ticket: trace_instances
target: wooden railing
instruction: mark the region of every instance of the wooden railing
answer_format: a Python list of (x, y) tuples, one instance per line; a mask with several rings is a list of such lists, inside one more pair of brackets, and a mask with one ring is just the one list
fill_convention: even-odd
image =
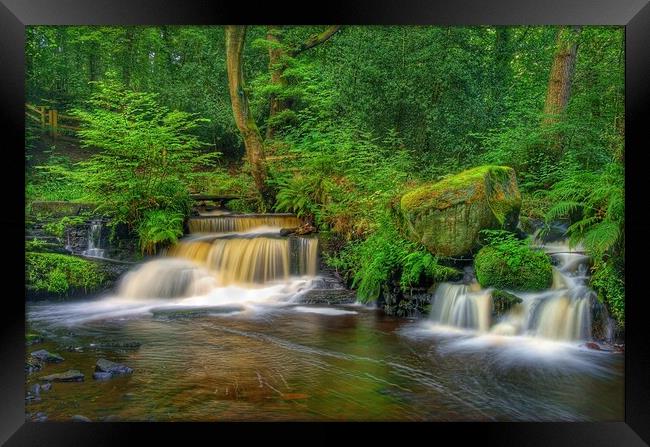
[(37, 122), (43, 130), (48, 132), (53, 139), (62, 138), (67, 139), (76, 137), (76, 133), (79, 129), (78, 123), (79, 119), (73, 116), (65, 114), (55, 109), (51, 109), (44, 106), (37, 106), (32, 104), (26, 103), (25, 113), (27, 118)]

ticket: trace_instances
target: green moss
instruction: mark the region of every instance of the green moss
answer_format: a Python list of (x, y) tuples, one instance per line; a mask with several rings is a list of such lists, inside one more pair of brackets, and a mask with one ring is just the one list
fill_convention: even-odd
[(542, 290), (551, 286), (553, 278), (552, 267), (550, 257), (543, 252), (531, 249), (525, 242), (517, 241), (513, 238), (509, 238), (496, 244), (482, 248), (478, 253), (475, 259), (475, 268), (478, 281), (484, 287), (492, 287), (526, 291)]
[(506, 312), (516, 304), (522, 303), (522, 299), (513, 294), (503, 290), (497, 289), (492, 292), (491, 294), (493, 302), (493, 313), (498, 316), (505, 314)]
[(594, 272), (591, 278), (590, 285), (598, 294), (599, 300), (605, 303), (610, 313), (622, 328), (625, 324), (625, 290), (624, 275), (622, 266), (617, 265), (612, 259), (608, 261), (594, 264)]
[(473, 168), (447, 178), (435, 183), (424, 185), (404, 195), (401, 200), (401, 209), (405, 212), (417, 211), (423, 208), (427, 209), (432, 208), (443, 209), (458, 203), (477, 198), (485, 192), (485, 179), (490, 178), (499, 181), (509, 178), (514, 171), (510, 167), (486, 165)]
[(46, 293), (63, 296), (82, 291), (89, 292), (101, 287), (106, 281), (106, 275), (95, 263), (77, 257), (50, 253), (26, 253), (26, 286), (28, 290), (38, 293)]
[(434, 255), (451, 257), (465, 255), (476, 247), (480, 230), (488, 228), (503, 228), (514, 230), (517, 224), (521, 201), (514, 170), (508, 167), (487, 165), (467, 170), (436, 183), (422, 186), (405, 194), (400, 200), (401, 225), (407, 237), (414, 242), (423, 244)]

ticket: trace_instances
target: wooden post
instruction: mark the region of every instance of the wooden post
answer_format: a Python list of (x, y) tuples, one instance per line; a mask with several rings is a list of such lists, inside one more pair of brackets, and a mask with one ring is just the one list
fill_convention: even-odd
[(56, 139), (58, 135), (58, 130), (57, 132), (58, 124), (58, 112), (55, 110), (50, 110), (50, 116), (51, 134), (54, 139)]

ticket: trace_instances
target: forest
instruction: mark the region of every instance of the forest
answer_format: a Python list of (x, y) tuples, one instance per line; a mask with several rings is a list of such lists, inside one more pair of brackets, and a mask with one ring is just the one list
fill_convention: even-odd
[[(506, 335), (526, 333), (553, 339), (622, 342), (625, 328), (624, 177), (624, 28), (597, 26), (241, 26), (30, 26), (26, 28), (26, 275), (28, 299), (87, 297), (121, 283), (121, 296), (172, 296), (192, 281), (184, 296), (202, 296), (199, 281), (182, 276), (172, 265), (146, 271), (152, 260), (173, 256), (212, 264), (219, 286), (264, 283), (296, 273), (333, 275), (357, 304), (373, 304), (389, 317), (430, 318), (457, 326)], [(569, 290), (538, 313), (527, 305), (550, 290)], [(115, 279), (134, 266), (142, 288)], [(254, 221), (281, 232), (266, 239), (251, 229)], [(108, 268), (97, 263), (98, 250), (115, 255)], [(482, 298), (471, 295), (488, 290), (491, 309), (484, 314)], [(523, 324), (516, 309), (525, 309), (532, 316)], [(211, 234), (211, 249), (197, 235)], [(602, 318), (609, 329), (596, 329), (597, 318)], [(77, 237), (86, 245), (75, 251)]]
[(424, 276), (445, 275), (445, 261), (400, 235), (389, 212), (396, 198), (413, 187), (480, 165), (508, 165), (515, 170), (522, 196), (520, 222), (567, 220), (570, 240), (583, 243), (594, 260), (592, 284), (622, 326), (624, 322), (624, 174), (624, 69), (623, 30), (615, 27), (422, 27), (414, 26), (232, 27), (30, 27), (27, 32), (27, 101), (73, 111), (81, 121), (80, 145), (95, 149), (90, 157), (79, 162), (54, 148), (47, 159), (30, 159), (32, 147), (37, 144), (37, 129), (27, 133), (27, 200), (97, 201), (116, 223), (124, 223), (137, 235), (142, 252), (151, 253), (181, 237), (191, 192), (233, 196), (230, 207), (239, 212), (290, 211), (312, 222), (325, 240), (324, 261), (340, 271), (364, 300), (375, 300), (395, 277), (405, 291)]

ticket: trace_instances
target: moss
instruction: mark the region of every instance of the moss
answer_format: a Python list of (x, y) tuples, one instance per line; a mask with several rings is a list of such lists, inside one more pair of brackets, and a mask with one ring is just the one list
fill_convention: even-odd
[(488, 228), (505, 228), (514, 230), (517, 224), (521, 201), (514, 170), (508, 167), (487, 165), (478, 167), (465, 171), (433, 184), (424, 185), (403, 195), (400, 202), (400, 211), (402, 218), (398, 220), (408, 238), (414, 242), (421, 243), (432, 253), (439, 256), (453, 257), (469, 253), (476, 245), (480, 230)]
[(522, 303), (522, 299), (513, 294), (503, 290), (497, 289), (492, 292), (491, 294), (493, 302), (493, 312), (495, 316), (503, 315), (516, 304)]
[(478, 253), (475, 259), (475, 267), (477, 278), (482, 287), (493, 287), (527, 291), (536, 291), (546, 289), (551, 286), (553, 277), (551, 261), (549, 256), (540, 251), (536, 251), (522, 245), (517, 248), (508, 247), (507, 249), (489, 246), (482, 248)]
[(99, 288), (104, 285), (107, 279), (105, 274), (95, 263), (77, 257), (51, 253), (26, 253), (26, 286), (29, 291), (39, 293), (45, 293), (62, 296), (67, 296), (79, 292), (90, 292)]

